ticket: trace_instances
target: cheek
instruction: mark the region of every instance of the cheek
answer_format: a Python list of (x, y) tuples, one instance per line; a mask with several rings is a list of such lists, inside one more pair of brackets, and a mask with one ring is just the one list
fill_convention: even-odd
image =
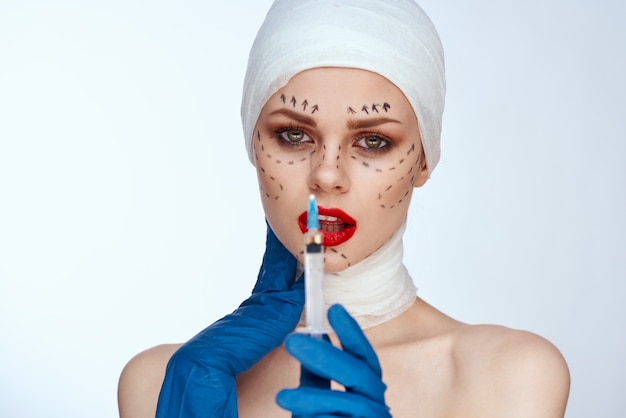
[(371, 185), (368, 190), (371, 194), (370, 199), (375, 202), (374, 206), (380, 211), (391, 211), (399, 209), (406, 210), (409, 204), (415, 178), (420, 162), (420, 153), (417, 154), (415, 144), (403, 150), (388, 161), (381, 163), (373, 164), (356, 157), (355, 162), (360, 165), (360, 169), (366, 171), (365, 175), (372, 180)]
[(253, 144), (253, 149), (261, 197), (265, 202), (269, 200), (279, 200), (286, 193), (294, 188), (289, 185), (304, 175), (301, 171), (309, 157), (307, 156), (295, 156), (284, 152), (269, 138), (257, 131), (256, 138)]
[[(299, 196), (299, 191), (304, 190), (302, 186), (302, 177), (309, 157), (299, 156), (295, 158), (280, 149), (272, 138), (257, 131), (253, 146), (253, 150), (261, 199), (265, 214), (273, 230), (289, 251), (301, 261), (303, 261), (303, 245), (297, 222), (298, 210), (306, 208), (306, 201), (304, 197)], [(302, 202), (300, 206), (296, 205), (295, 201)]]

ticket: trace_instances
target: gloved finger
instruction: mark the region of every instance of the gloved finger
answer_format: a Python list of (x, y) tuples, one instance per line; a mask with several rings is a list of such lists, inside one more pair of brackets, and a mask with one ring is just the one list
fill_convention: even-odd
[(291, 411), (293, 415), (308, 415), (318, 417), (335, 417), (340, 416), (370, 418), (378, 418), (391, 417), (388, 407), (383, 403), (376, 402), (354, 393), (330, 390), (325, 390), (313, 388), (298, 388), (296, 389), (285, 389), (280, 391), (277, 395), (276, 400), (278, 405), (287, 410)]
[(253, 292), (256, 293), (266, 291), (279, 291), (289, 289), (293, 284), (296, 278), (297, 260), (282, 244), (266, 221), (267, 228), (266, 245), (262, 263)]
[[(312, 372), (305, 367), (301, 365), (300, 382), (300, 387), (305, 387), (325, 389), (330, 389), (331, 383), (329, 379), (320, 376)], [(324, 334), (322, 338), (328, 342), (330, 342), (328, 335)]]
[(336, 304), (330, 307), (328, 311), (328, 316), (329, 322), (339, 339), (344, 350), (349, 353), (365, 362), (372, 371), (380, 377), (382, 373), (381, 367), (377, 355), (358, 324), (350, 315), (343, 306)]
[(384, 393), (386, 386), (378, 375), (368, 367), (359, 359), (325, 341), (317, 339), (301, 334), (292, 334), (285, 340), (285, 347), (289, 353), (311, 372), (321, 377), (336, 381), (343, 385), (346, 389), (363, 395), (377, 402), (384, 403)]

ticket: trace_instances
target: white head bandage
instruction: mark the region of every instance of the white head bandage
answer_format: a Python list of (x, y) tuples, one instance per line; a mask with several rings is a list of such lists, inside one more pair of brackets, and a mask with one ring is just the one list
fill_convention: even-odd
[(444, 56), (440, 39), (431, 21), (421, 8), (412, 0), (276, 0), (270, 9), (260, 29), (250, 52), (242, 99), (241, 114), (247, 150), (253, 165), (252, 148), (253, 130), (262, 108), (270, 97), (288, 82), (291, 77), (304, 70), (320, 67), (342, 67), (364, 69), (380, 74), (396, 85), (404, 94), (412, 106), (417, 118), (428, 168), (431, 174), (439, 160), (441, 124), (445, 94)]

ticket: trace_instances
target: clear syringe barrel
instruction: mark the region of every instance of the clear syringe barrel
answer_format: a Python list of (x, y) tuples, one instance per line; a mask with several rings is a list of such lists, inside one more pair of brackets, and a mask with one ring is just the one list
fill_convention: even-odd
[(305, 278), (305, 314), (307, 331), (313, 335), (320, 335), (326, 333), (325, 319), (324, 288), (324, 255), (321, 236), (320, 232), (316, 231), (315, 235), (308, 237), (305, 246), (304, 276)]

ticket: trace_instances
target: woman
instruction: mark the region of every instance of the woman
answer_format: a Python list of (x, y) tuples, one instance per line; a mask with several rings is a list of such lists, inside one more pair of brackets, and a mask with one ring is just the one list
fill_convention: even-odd
[[(417, 297), (413, 282), (402, 262), (402, 236), (412, 193), (426, 182), (439, 160), (439, 142), (445, 91), (443, 54), (438, 36), (426, 14), (411, 0), (380, 1), (277, 0), (269, 11), (251, 51), (242, 104), (242, 117), (247, 148), (256, 170), (268, 228), (266, 251), (257, 283), (250, 298), (237, 309), (183, 345), (163, 345), (139, 354), (125, 367), (120, 380), (119, 397), (121, 417), (154, 416), (158, 401), (158, 416), (222, 416), (279, 417), (288, 415), (430, 417), (563, 417), (568, 394), (569, 376), (565, 362), (556, 347), (537, 335), (497, 326), (467, 325), (445, 315)], [(296, 268), (302, 262), (307, 200), (312, 192), (317, 198), (325, 244), (326, 294), (333, 345), (301, 335), (291, 335), (302, 313), (303, 295)]]

